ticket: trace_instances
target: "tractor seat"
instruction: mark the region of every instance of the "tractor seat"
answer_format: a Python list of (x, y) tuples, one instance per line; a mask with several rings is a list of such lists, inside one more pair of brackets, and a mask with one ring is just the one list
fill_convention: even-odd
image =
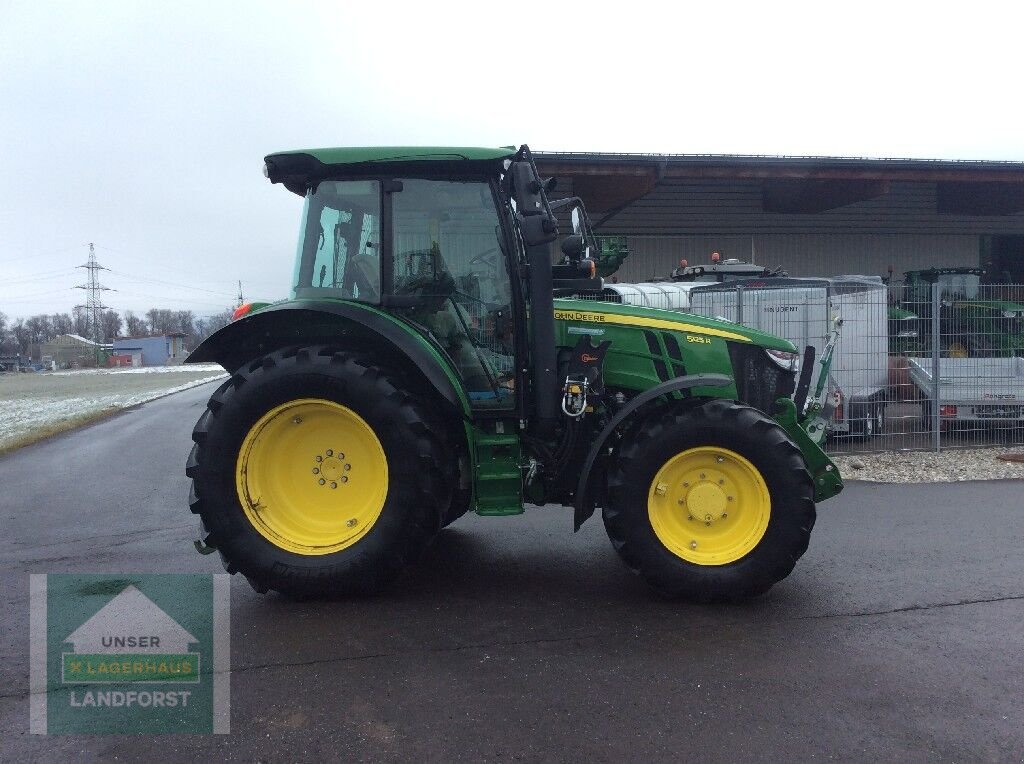
[(361, 254), (352, 258), (349, 265), (353, 273), (353, 282), (359, 293), (359, 298), (375, 300), (379, 298), (380, 290), (380, 271), (379, 258), (373, 255)]

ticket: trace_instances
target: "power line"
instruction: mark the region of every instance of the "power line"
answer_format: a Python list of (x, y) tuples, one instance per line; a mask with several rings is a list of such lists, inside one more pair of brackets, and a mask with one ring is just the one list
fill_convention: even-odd
[(65, 292), (73, 287), (63, 287), (48, 290), (27, 295), (22, 295), (16, 298), (0, 300), (0, 304), (5, 304), (27, 302), (33, 301), (37, 298), (41, 297)]
[(7, 258), (0, 260), (0, 264), (7, 264), (15, 262), (19, 262), (25, 260), (42, 258), (50, 255), (65, 252), (76, 248), (81, 245), (75, 245), (71, 246), (47, 251), (40, 253), (28, 255), (22, 255), (11, 258)]
[(135, 297), (143, 297), (155, 300), (161, 301), (165, 304), (192, 304), (226, 308), (231, 307), (226, 303), (216, 303), (209, 301), (178, 298), (169, 299), (164, 295), (156, 295), (130, 290), (117, 290), (120, 295)]
[(18, 285), (38, 281), (51, 279), (57, 276), (72, 273), (76, 268), (65, 268), (59, 270), (44, 272), (31, 276), (21, 277), (17, 277), (5, 280), (5, 285)]
[(142, 283), (151, 283), (157, 285), (169, 286), (200, 291), (220, 296), (233, 297), (234, 293), (218, 290), (213, 290), (205, 288), (157, 279), (129, 274), (117, 270), (107, 269), (110, 273), (132, 281), (136, 281)]

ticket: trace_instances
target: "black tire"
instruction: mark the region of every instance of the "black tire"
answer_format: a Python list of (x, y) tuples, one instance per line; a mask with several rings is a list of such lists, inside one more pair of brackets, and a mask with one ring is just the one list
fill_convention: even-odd
[(880, 434), (878, 413), (880, 405), (874, 401), (862, 401), (851, 402), (850, 410), (851, 414), (850, 423), (850, 436), (864, 440), (870, 440)]
[[(800, 451), (778, 424), (756, 409), (726, 400), (714, 400), (684, 410), (674, 409), (656, 414), (626, 435), (609, 472), (607, 501), (602, 515), (611, 542), (624, 561), (652, 587), (665, 595), (700, 602), (733, 601), (760, 594), (788, 575), (807, 547), (816, 516), (813, 484)], [(715, 446), (728, 449), (746, 458), (760, 473), (767, 486), (771, 502), (769, 522), (759, 543), (741, 559), (722, 565), (702, 565), (684, 560), (666, 547), (654, 531), (648, 511), (648, 490), (656, 474), (665, 462), (686, 449), (700, 446)]]
[[(922, 431), (925, 433), (934, 433), (934, 405), (932, 401), (928, 399), (924, 399), (921, 404), (922, 412)], [(939, 424), (940, 430), (943, 434), (949, 430), (949, 421), (940, 419)]]
[[(277, 350), (239, 370), (211, 396), (207, 410), (196, 424), (186, 474), (192, 478), (190, 509), (200, 517), (204, 542), (217, 548), (228, 573), (242, 573), (258, 592), (273, 590), (300, 597), (374, 592), (392, 581), (428, 544), (449, 513), (457, 463), (440, 435), (444, 427), (431, 416), (428, 405), (403, 389), (397, 377), (370, 365), (358, 356), (324, 346)], [(298, 554), (271, 542), (250, 523), (241, 505), (235, 483), (236, 464), (243, 441), (256, 422), (275, 407), (302, 398), (319, 398), (344, 405), (364, 419), (381, 443), (388, 466), (388, 486), (383, 508), (370, 530), (352, 546), (327, 554)]]

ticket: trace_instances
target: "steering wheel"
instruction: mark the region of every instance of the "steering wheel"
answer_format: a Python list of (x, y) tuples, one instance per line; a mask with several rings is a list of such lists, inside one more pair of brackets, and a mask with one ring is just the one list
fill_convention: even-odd
[[(498, 252), (500, 248), (498, 247), (492, 247), (471, 257), (469, 261), (469, 265), (475, 265), (482, 262), (487, 258)], [(487, 265), (494, 265), (493, 261), (489, 261)]]

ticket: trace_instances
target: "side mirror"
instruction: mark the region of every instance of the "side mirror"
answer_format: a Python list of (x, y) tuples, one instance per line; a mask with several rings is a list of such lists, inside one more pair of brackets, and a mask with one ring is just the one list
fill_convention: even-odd
[(582, 260), (588, 248), (584, 245), (584, 236), (580, 233), (574, 233), (564, 239), (561, 245), (561, 250), (564, 256), (574, 262)]
[[(593, 243), (592, 232), (588, 230), (588, 221), (585, 210), (580, 206), (572, 206), (570, 216), (573, 233), (573, 237), (569, 237), (562, 246), (564, 254), (574, 261), (592, 257), (591, 247)], [(577, 237), (580, 241), (579, 250), (571, 252), (566, 250), (569, 240)]]
[(514, 186), (517, 211), (524, 216), (539, 215), (545, 213), (544, 194), (553, 191), (556, 185), (556, 178), (541, 180), (536, 176), (530, 163), (525, 161), (513, 162), (510, 169)]
[(517, 161), (512, 163), (509, 169), (512, 181), (514, 198), (524, 242), (528, 246), (539, 246), (553, 241), (558, 234), (557, 222), (552, 214), (546, 199), (546, 192), (554, 188), (555, 182), (554, 178), (543, 181), (537, 175), (531, 161)]

